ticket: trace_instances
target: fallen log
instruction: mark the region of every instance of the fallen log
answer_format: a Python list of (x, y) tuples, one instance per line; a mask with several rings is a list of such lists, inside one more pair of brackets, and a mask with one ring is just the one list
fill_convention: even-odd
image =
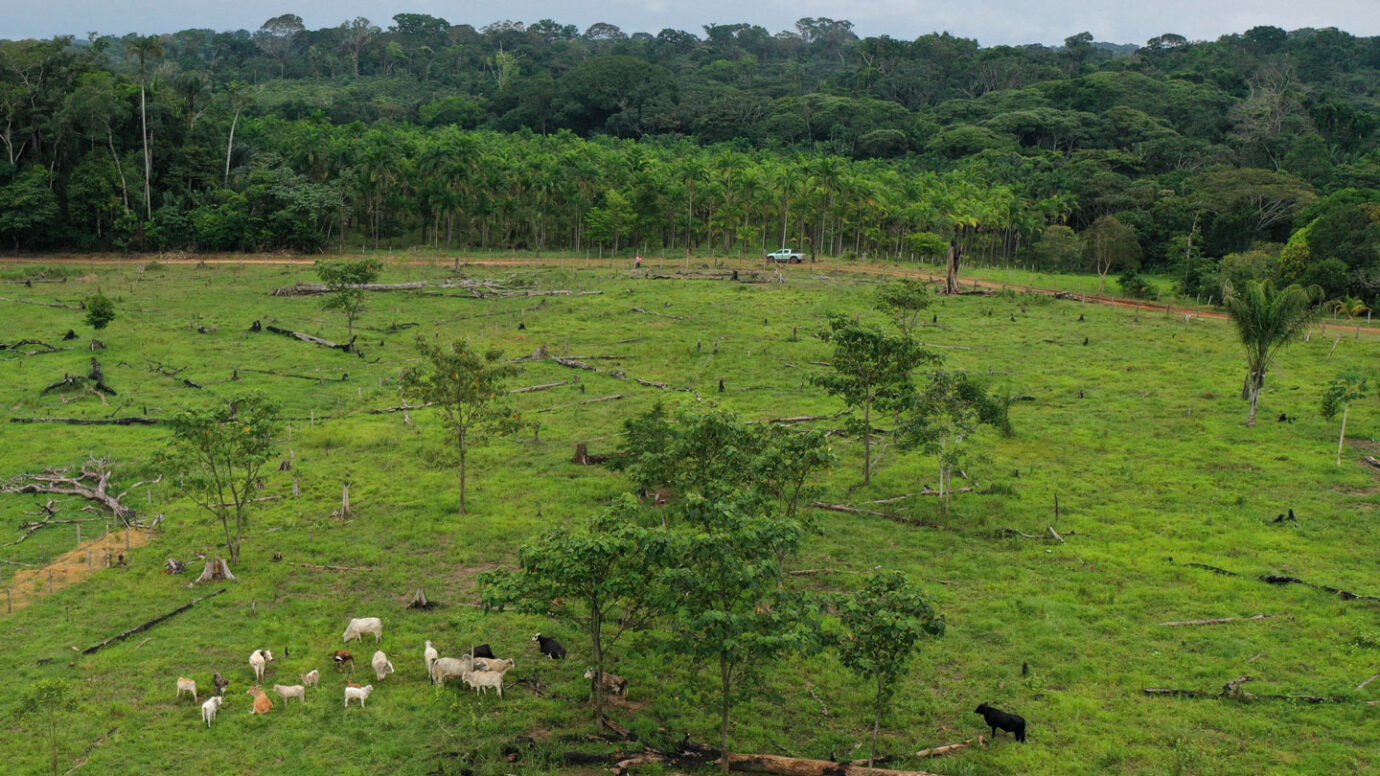
[(571, 407), (622, 399), (626, 396), (622, 394), (615, 394), (596, 398), (539, 409), (534, 411), (536, 413), (543, 413)]
[(347, 376), (343, 374), (338, 378), (322, 376), (313, 376), (291, 373), (286, 373), (262, 369), (241, 367), (238, 371), (242, 371), (275, 376), (308, 380), (320, 383), (327, 381), (342, 382), (346, 381)]
[(1227, 617), (1195, 620), (1163, 622), (1159, 625), (1172, 627), (1179, 626), (1191, 626), (1214, 625), (1223, 624), (1232, 622), (1251, 621), (1259, 621), (1274, 618), (1276, 615), (1268, 615), (1259, 614), (1249, 617)]
[(668, 314), (651, 312), (639, 307), (631, 308), (630, 312), (655, 316), (678, 320), (691, 320), (690, 318)]
[(841, 504), (831, 504), (819, 501), (814, 501), (812, 506), (819, 509), (866, 516), (877, 517), (904, 524), (941, 529), (947, 529), (947, 526), (914, 519), (898, 514), (862, 509)]
[(1292, 576), (1268, 575), (1258, 577), (1263, 581), (1269, 584), (1279, 585), (1298, 584), (1303, 586), (1325, 591), (1336, 595), (1345, 600), (1359, 600), (1380, 602), (1380, 597), (1357, 594), (1331, 586), (1312, 583)]
[(148, 621), (136, 627), (91, 646), (82, 651), (81, 655), (89, 655), (112, 644), (122, 641), (133, 635), (147, 630), (169, 619), (190, 609), (198, 603), (226, 592), (229, 588), (222, 588), (216, 592), (203, 596), (165, 614)]
[(353, 571), (373, 572), (379, 570), (377, 567), (353, 567), (333, 565), (327, 565), (298, 562), (285, 562), (287, 565), (310, 568), (320, 570), (344, 571), (348, 572)]
[(92, 457), (84, 464), (79, 474), (69, 476), (67, 467), (47, 469), (38, 474), (22, 474), (0, 484), (0, 493), (25, 494), (39, 493), (77, 496), (99, 503), (108, 509), (128, 527), (137, 515), (135, 510), (121, 503), (121, 499), (130, 491), (140, 486), (161, 481), (161, 477), (151, 482), (138, 482), (117, 496), (111, 496), (107, 491), (112, 473), (107, 460)]
[(1380, 469), (1380, 460), (1368, 455), (1363, 457), (1363, 462), (1375, 468)]
[(118, 425), (122, 426), (143, 425), (156, 425), (164, 422), (161, 418), (132, 417), (105, 419), (62, 418), (52, 417), (10, 417), (10, 423), (53, 423), (73, 425)]
[(972, 739), (957, 743), (923, 749), (913, 753), (912, 756), (919, 758), (935, 757), (945, 755), (965, 749), (971, 746), (984, 746), (988, 743), (986, 737), (982, 736), (978, 736)]
[(1359, 691), (1363, 689), (1378, 678), (1380, 678), (1380, 673), (1376, 673), (1378, 674), (1373, 675), (1358, 685), (1356, 689)]
[(281, 328), (273, 325), (265, 325), (264, 329), (270, 332), (294, 338), (304, 342), (345, 352), (354, 353), (362, 358), (364, 354), (355, 348), (354, 343), (356, 337), (352, 336), (349, 342), (344, 344), (337, 343), (304, 333)]
[(80, 390), (84, 385), (84, 378), (78, 376), (64, 375), (64, 378), (47, 386), (40, 391), (40, 396), (45, 395), (55, 390), (62, 388), (70, 388)]
[(22, 300), (12, 299), (4, 297), (0, 297), (0, 301), (15, 303), (44, 306), (54, 308), (76, 310), (81, 310), (85, 308), (77, 305), (70, 305), (58, 303), (51, 303), (27, 300)]
[(545, 390), (569, 384), (569, 380), (530, 386), (513, 389), (506, 392), (509, 394), (518, 394)]
[(801, 416), (787, 417), (771, 419), (765, 422), (771, 424), (787, 425), (831, 419), (836, 416), (809, 415)]
[(767, 773), (783, 776), (937, 776), (927, 771), (908, 771), (866, 767), (823, 760), (815, 760), (764, 754), (731, 754), (727, 755), (730, 770), (742, 772)]
[[(292, 286), (276, 288), (271, 295), (277, 297), (285, 297), (332, 294), (332, 289), (323, 283), (300, 282)], [(413, 281), (409, 282), (385, 284), (376, 283), (364, 284), (351, 284), (343, 287), (348, 289), (375, 292), (410, 290), (422, 289), (427, 286), (427, 281)]]
[(21, 347), (28, 345), (41, 345), (46, 350), (22, 351), (27, 355), (34, 355), (39, 353), (58, 352), (60, 349), (40, 340), (26, 338), (12, 344), (4, 343), (0, 343), (0, 351), (9, 350), (16, 350)]
[(1241, 574), (1217, 567), (1199, 563), (1187, 563), (1186, 566), (1191, 567), (1204, 569), (1222, 575), (1237, 577), (1241, 576)]
[(91, 371), (87, 378), (94, 382), (95, 389), (113, 396), (117, 395), (116, 391), (108, 386), (105, 382), (102, 368), (99, 361), (96, 357), (91, 357)]
[(150, 372), (154, 372), (179, 381), (185, 386), (191, 388), (204, 390), (205, 386), (201, 384), (180, 376), (181, 371), (185, 371), (186, 367), (170, 371), (165, 365), (157, 362), (147, 362), (147, 367)]

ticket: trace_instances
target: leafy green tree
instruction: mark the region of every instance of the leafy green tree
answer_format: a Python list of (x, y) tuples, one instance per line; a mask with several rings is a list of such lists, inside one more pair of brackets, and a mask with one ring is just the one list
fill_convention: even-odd
[(874, 327), (837, 315), (829, 317), (829, 328), (819, 333), (820, 339), (835, 345), (831, 361), (834, 372), (812, 377), (812, 382), (831, 394), (842, 399), (852, 408), (860, 408), (864, 414), (861, 420), (853, 419), (849, 422), (850, 430), (862, 436), (864, 443), (864, 485), (869, 484), (872, 467), (872, 439), (876, 431), (872, 422), (873, 410), (898, 411), (910, 405), (915, 395), (915, 387), (911, 377), (912, 370), (922, 365), (939, 361), (938, 356), (922, 348), (908, 336), (891, 336)]
[(59, 731), (64, 715), (77, 709), (78, 705), (74, 685), (70, 682), (57, 679), (40, 679), (20, 693), (19, 717), (37, 717), (44, 728), (41, 735), (46, 741), (51, 757), (50, 765), (53, 776), (59, 773), (60, 740)]
[(1324, 419), (1330, 421), (1335, 417), (1339, 407), (1342, 412), (1342, 417), (1337, 454), (1337, 465), (1340, 467), (1350, 402), (1367, 397), (1367, 379), (1356, 375), (1340, 375), (1328, 385), (1322, 396), (1321, 405), (1321, 413)]
[(341, 310), (346, 316), (349, 335), (353, 341), (353, 324), (363, 309), (364, 291), (360, 286), (375, 282), (384, 266), (378, 259), (365, 259), (357, 261), (339, 260), (318, 260), (315, 265), (315, 273), (331, 292), (323, 302), (323, 310)]
[(600, 680), (609, 663), (609, 652), (626, 633), (642, 628), (659, 612), (655, 586), (660, 570), (656, 560), (663, 558), (665, 535), (640, 526), (636, 516), (638, 505), (634, 497), (626, 496), (576, 530), (567, 526), (549, 532), (519, 550), (519, 570), (489, 572), (480, 576), (484, 607), (501, 610), (510, 605), (524, 612), (558, 617), (581, 629), (590, 640), (594, 674), (591, 687), (596, 726), (604, 712), (604, 684)]
[(781, 558), (797, 550), (804, 532), (798, 522), (771, 517), (750, 494), (709, 500), (693, 494), (674, 503), (677, 524), (684, 526), (670, 543), (663, 576), (674, 646), (696, 660), (716, 664), (720, 721), (721, 772), (729, 772), (731, 712), (738, 692), (767, 666), (789, 654), (808, 650), (816, 641), (816, 626), (803, 599), (782, 588)]
[(946, 623), (935, 611), (926, 596), (899, 571), (877, 573), (869, 579), (863, 589), (839, 601), (840, 619), (847, 632), (839, 639), (840, 657), (844, 665), (875, 683), (872, 738), (867, 768), (871, 768), (877, 753), (877, 742), (881, 722), (888, 710), (900, 681), (911, 668), (913, 656), (923, 638), (943, 636)]
[(1010, 428), (1006, 405), (988, 394), (985, 386), (965, 373), (939, 370), (932, 373), (926, 386), (909, 408), (902, 425), (901, 446), (905, 449), (917, 449), (935, 455), (939, 464), (939, 503), (941, 512), (948, 513), (952, 491), (951, 476), (963, 459), (966, 441), (983, 425), (992, 426), (1009, 435)]
[(918, 326), (921, 314), (930, 307), (931, 301), (928, 282), (915, 279), (905, 279), (880, 286), (876, 298), (876, 306), (882, 311), (891, 315), (903, 333), (908, 336), (912, 335)]
[(1259, 397), (1265, 383), (1266, 372), (1282, 348), (1300, 337), (1317, 317), (1319, 309), (1314, 303), (1316, 294), (1295, 284), (1279, 290), (1269, 279), (1248, 282), (1240, 289), (1229, 287), (1224, 289), (1224, 303), (1245, 350), (1248, 370), (1241, 397), (1251, 402), (1246, 426), (1254, 426)]
[(502, 400), (507, 394), (504, 382), (517, 374), (517, 368), (503, 362), (501, 351), (491, 349), (483, 352), (472, 348), (467, 341), (458, 340), (445, 347), (430, 344), (419, 336), (416, 345), (426, 364), (406, 368), (402, 376), (402, 395), (409, 399), (436, 406), (442, 414), (444, 427), (458, 455), (460, 494), (459, 513), (466, 514), (467, 460), (470, 447), (481, 439), (484, 432), (512, 433), (520, 428), (520, 417)]
[(1094, 268), (1099, 278), (1098, 293), (1103, 292), (1107, 275), (1116, 267), (1133, 270), (1139, 268), (1140, 248), (1134, 231), (1114, 216), (1102, 216), (1082, 235), (1086, 263)]
[(102, 293), (98, 293), (87, 297), (82, 301), (87, 311), (85, 319), (86, 323), (96, 330), (103, 330), (116, 316), (115, 308), (112, 301)]
[(227, 549), (233, 562), (238, 562), (245, 528), (248, 522), (246, 513), (264, 465), (276, 451), (275, 439), (280, 427), (279, 408), (265, 397), (250, 394), (235, 398), (223, 405), (205, 410), (182, 410), (171, 419), (172, 441), (164, 453), (173, 470), (179, 474), (184, 494), (219, 520), (225, 533)]
[(44, 167), (37, 165), (25, 167), (8, 185), (0, 186), (0, 238), (18, 247), (50, 239), (48, 233), (60, 223), (61, 212), (58, 200), (52, 188), (51, 178)]

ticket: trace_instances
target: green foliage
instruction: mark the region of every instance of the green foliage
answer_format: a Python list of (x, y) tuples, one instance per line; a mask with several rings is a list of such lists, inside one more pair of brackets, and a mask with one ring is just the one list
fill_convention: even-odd
[(941, 511), (947, 512), (952, 491), (951, 478), (953, 470), (960, 465), (966, 452), (965, 442), (980, 426), (987, 425), (998, 429), (1008, 436), (1012, 435), (1007, 404), (987, 394), (985, 385), (969, 377), (967, 373), (938, 370), (931, 373), (927, 385), (907, 409), (900, 437), (902, 449), (917, 449), (936, 456), (939, 466), (939, 500)]
[(590, 679), (596, 726), (604, 714), (604, 685), (599, 679), (611, 663), (608, 651), (626, 634), (646, 627), (664, 601), (656, 586), (662, 570), (658, 563), (667, 557), (665, 533), (650, 530), (639, 525), (637, 500), (625, 494), (614, 506), (574, 530), (569, 525), (549, 532), (518, 550), (520, 570), (485, 572), (480, 579), (484, 607), (501, 611), (508, 605), (520, 611), (558, 617), (581, 629), (589, 639), (595, 676)]
[(1320, 410), (1323, 418), (1330, 421), (1350, 402), (1365, 398), (1367, 394), (1367, 378), (1355, 375), (1340, 375), (1330, 382), (1322, 394)]
[(57, 679), (41, 679), (23, 690), (20, 696), (19, 711), (20, 717), (38, 718), (43, 726), (42, 735), (46, 740), (51, 757), (50, 763), (52, 776), (59, 774), (60, 737), (59, 726), (65, 716), (78, 708), (74, 686), (69, 681)]
[(340, 310), (345, 314), (349, 333), (353, 339), (353, 324), (362, 311), (365, 291), (357, 287), (375, 282), (384, 266), (378, 259), (366, 259), (355, 261), (339, 259), (335, 260), (318, 260), (315, 265), (315, 271), (319, 279), (328, 287), (330, 294), (323, 302), (322, 307), (327, 310)]
[(876, 302), (878, 309), (892, 316), (904, 335), (912, 335), (919, 324), (921, 315), (931, 304), (929, 285), (924, 281), (913, 279), (903, 279), (882, 286), (878, 289)]
[(911, 377), (912, 370), (924, 364), (937, 362), (940, 357), (920, 347), (911, 337), (887, 335), (879, 329), (838, 315), (830, 315), (827, 329), (817, 334), (821, 340), (834, 346), (831, 361), (833, 372), (811, 377), (811, 382), (844, 401), (851, 408), (859, 408), (864, 412), (861, 420), (850, 420), (850, 429), (864, 438), (864, 484), (871, 484), (871, 442), (874, 432), (872, 413), (874, 408), (883, 412), (899, 411), (913, 404), (915, 389)]
[(87, 297), (82, 301), (86, 311), (85, 322), (96, 330), (103, 330), (112, 321), (116, 318), (114, 302), (100, 292)]
[(1266, 372), (1281, 348), (1299, 338), (1319, 314), (1315, 302), (1319, 292), (1292, 285), (1279, 290), (1270, 279), (1247, 282), (1241, 289), (1224, 287), (1224, 302), (1246, 354), (1248, 374), (1243, 387), (1242, 398), (1251, 401), (1247, 425), (1253, 426), (1260, 393), (1264, 386)]
[(1117, 277), (1117, 282), (1123, 296), (1135, 299), (1149, 299), (1155, 297), (1155, 288), (1132, 269), (1126, 269)]
[(839, 600), (839, 617), (845, 632), (839, 639), (840, 659), (843, 665), (875, 683), (873, 731), (868, 767), (872, 767), (877, 751), (877, 732), (895, 694), (898, 682), (910, 670), (912, 658), (923, 637), (942, 637), (946, 623), (935, 611), (929, 599), (899, 571), (879, 572), (868, 579), (863, 589)]
[(517, 374), (517, 368), (502, 361), (502, 352), (494, 349), (482, 352), (471, 347), (467, 341), (457, 339), (447, 347), (431, 344), (419, 335), (415, 345), (426, 363), (409, 367), (403, 372), (401, 392), (404, 397), (418, 403), (435, 405), (442, 416), (447, 436), (458, 454), (460, 494), (459, 513), (464, 514), (466, 510), (467, 461), (470, 447), (483, 441), (483, 433), (513, 433), (521, 427), (520, 415), (502, 400), (507, 395), (505, 381)]
[(210, 409), (180, 411), (171, 418), (172, 440), (163, 453), (170, 469), (178, 474), (184, 495), (218, 519), (225, 533), (226, 546), (233, 562), (239, 561), (244, 532), (248, 522), (247, 509), (253, 499), (263, 466), (276, 451), (275, 439), (280, 425), (278, 405), (259, 395), (245, 394)]

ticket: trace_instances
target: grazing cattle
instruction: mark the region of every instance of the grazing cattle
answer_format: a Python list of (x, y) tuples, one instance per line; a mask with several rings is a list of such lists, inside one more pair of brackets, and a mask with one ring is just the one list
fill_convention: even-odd
[(285, 709), (287, 704), (287, 700), (292, 697), (296, 697), (300, 699), (304, 705), (305, 701), (305, 685), (288, 686), (280, 685), (273, 685), (274, 692), (283, 698)]
[(376, 651), (372, 657), (371, 664), (379, 680), (383, 680), (387, 675), (394, 672), (394, 668), (391, 662), (383, 651)]
[(564, 659), (566, 656), (566, 649), (554, 638), (546, 637), (538, 633), (531, 639), (538, 644), (541, 652), (549, 658), (554, 659)]
[(197, 694), (197, 689), (195, 681), (189, 678), (177, 677), (177, 696), (179, 699), (185, 691), (193, 695), (194, 701), (198, 701)]
[(463, 674), (462, 679), (479, 693), (484, 692), (489, 688), (493, 688), (497, 690), (499, 697), (502, 697), (503, 673), (496, 671), (470, 671)]
[(471, 657), (476, 658), (494, 658), (495, 656), (489, 644), (486, 643), (473, 648), (470, 654)]
[(213, 696), (202, 704), (202, 716), (208, 728), (210, 727), (212, 722), (216, 715), (217, 711), (223, 703), (223, 696)]
[(253, 705), (249, 714), (265, 714), (272, 710), (272, 702), (263, 691), (260, 686), (256, 685), (245, 692), (254, 697)]
[(266, 669), (266, 665), (274, 659), (271, 651), (260, 649), (254, 651), (249, 658), (249, 663), (254, 671), (257, 682), (262, 682)]
[(334, 653), (333, 660), (338, 669), (342, 668), (348, 663), (352, 672), (354, 664), (354, 659), (352, 653), (346, 650), (338, 650)]
[(424, 660), (427, 674), (430, 678), (432, 665), (439, 657), (439, 653), (434, 647), (431, 640), (425, 641)]
[(230, 680), (225, 679), (218, 671), (213, 674), (213, 683), (217, 688), (219, 695), (223, 696), (226, 689), (230, 684)]
[(383, 632), (383, 624), (380, 618), (374, 617), (356, 618), (351, 619), (342, 637), (343, 642), (355, 639), (361, 640), (364, 633), (374, 634), (376, 642), (380, 640)]
[(984, 702), (977, 707), (974, 712), (982, 716), (989, 727), (994, 738), (998, 729), (1004, 730), (1013, 733), (1017, 741), (1026, 742), (1026, 722), (1023, 717), (994, 708)]
[[(626, 696), (628, 683), (626, 679), (608, 672), (601, 673), (601, 683), (604, 689), (607, 693), (619, 696)], [(595, 676), (595, 671), (591, 669), (584, 673), (584, 678), (593, 680)]]
[(351, 684), (345, 687), (344, 694), (344, 707), (348, 709), (349, 700), (354, 699), (358, 699), (360, 703), (360, 707), (364, 708), (367, 697), (372, 693), (373, 689), (372, 685), (360, 686)]
[(475, 658), (473, 661), (473, 670), (478, 671), (491, 671), (501, 673), (505, 673), (515, 666), (515, 661), (508, 659), (487, 659)]
[(319, 670), (313, 669), (312, 671), (299, 675), (304, 686), (309, 686), (314, 687), (319, 686), (320, 674)]
[(433, 683), (444, 686), (446, 680), (450, 678), (461, 678), (466, 673), (473, 669), (474, 660), (468, 656), (461, 658), (440, 657), (432, 663), (430, 676)]

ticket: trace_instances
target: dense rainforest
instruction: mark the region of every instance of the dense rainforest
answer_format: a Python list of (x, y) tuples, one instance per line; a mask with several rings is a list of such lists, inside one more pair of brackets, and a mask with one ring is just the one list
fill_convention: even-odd
[(627, 35), (615, 25), (499, 22), (479, 29), (423, 14), (397, 14), (386, 30), (362, 17), (313, 31), (291, 14), (269, 19), (259, 30), (0, 41), (0, 246), (25, 251), (325, 251), (364, 247), (597, 252), (756, 253), (784, 245), (825, 255), (934, 258), (959, 245), (968, 257), (1055, 270), (1171, 274), (1185, 293), (1213, 294), (1222, 281), (1265, 275), (1321, 285), (1330, 296), (1376, 301), (1380, 275), (1380, 40), (1328, 29), (1257, 28), (1209, 42), (1162, 34), (1138, 48), (1097, 44), (1088, 32), (1070, 36), (1062, 46), (989, 47), (944, 33), (907, 40), (856, 36), (849, 21), (806, 18), (779, 34), (745, 23)]

